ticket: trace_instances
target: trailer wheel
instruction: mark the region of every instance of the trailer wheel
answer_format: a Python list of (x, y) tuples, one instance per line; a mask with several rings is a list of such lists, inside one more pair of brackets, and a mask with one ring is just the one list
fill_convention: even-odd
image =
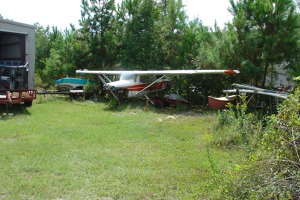
[(31, 107), (32, 105), (32, 101), (26, 101), (25, 103), (24, 101), (24, 106), (27, 107)]

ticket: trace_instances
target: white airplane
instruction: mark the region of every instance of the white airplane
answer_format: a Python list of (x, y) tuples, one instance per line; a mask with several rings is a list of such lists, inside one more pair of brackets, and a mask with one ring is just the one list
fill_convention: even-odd
[[(170, 82), (171, 79), (166, 76), (176, 75), (199, 74), (236, 74), (241, 73), (237, 70), (164, 70), (142, 71), (105, 71), (83, 70), (76, 70), (77, 74), (96, 74), (103, 84), (105, 89), (109, 90), (114, 97), (119, 100), (118, 95), (126, 98), (139, 97), (145, 96), (148, 100), (147, 94), (160, 91), (165, 89)], [(115, 81), (111, 81), (106, 75), (120, 76), (119, 80)], [(157, 79), (156, 76), (161, 76)]]

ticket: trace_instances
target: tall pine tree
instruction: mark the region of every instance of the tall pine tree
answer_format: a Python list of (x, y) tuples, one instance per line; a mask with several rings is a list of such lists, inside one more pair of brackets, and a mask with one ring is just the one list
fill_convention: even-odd
[(89, 56), (90, 64), (90, 68), (95, 68), (99, 69), (99, 67), (104, 68), (108, 65), (113, 65), (115, 59), (115, 55), (109, 47), (114, 46), (110, 43), (114, 41), (111, 40), (113, 33), (114, 35), (113, 25), (115, 18), (115, 4), (114, 0), (82, 0), (82, 8), (81, 13), (82, 17), (80, 21), (81, 29), (80, 28), (81, 36), (83, 41), (88, 43), (88, 50), (87, 55)]
[(158, 17), (157, 6), (155, 0), (124, 0), (121, 6), (123, 13), (122, 13), (124, 21), (124, 37), (122, 38), (122, 42), (120, 55), (120, 59), (121, 63), (127, 67), (133, 69), (146, 69), (155, 68), (156, 64), (156, 60), (153, 55), (154, 55), (156, 45), (154, 40), (155, 36), (155, 23)]
[(241, 75), (245, 81), (250, 82), (250, 80), (257, 85), (265, 86), (267, 75), (271, 74), (271, 69), (276, 65), (284, 64), (288, 67), (294, 67), (297, 62), (295, 59), (297, 57), (299, 45), (299, 23), (298, 16), (296, 12), (295, 2), (292, 0), (241, 0), (237, 2), (233, 0), (230, 0), (231, 6), (230, 10), (234, 17), (233, 21), (240, 47), (239, 46), (240, 52), (235, 52), (237, 56), (241, 56), (241, 62), (239, 63), (241, 70)]

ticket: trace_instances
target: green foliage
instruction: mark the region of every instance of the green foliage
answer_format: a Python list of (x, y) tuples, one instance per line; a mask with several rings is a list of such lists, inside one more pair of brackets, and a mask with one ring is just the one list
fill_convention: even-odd
[(113, 96), (111, 94), (107, 93), (105, 96), (105, 97), (108, 101), (108, 108), (113, 110), (114, 109), (118, 108), (120, 106), (120, 102)]
[(261, 157), (274, 166), (269, 178), (273, 184), (269, 185), (266, 189), (272, 188), (274, 195), (278, 195), (286, 198), (291, 197), (300, 197), (300, 176), (299, 172), (300, 166), (300, 104), (299, 100), (300, 98), (300, 88), (298, 87), (295, 91), (281, 106), (278, 115), (271, 116), (268, 127), (263, 136), (262, 144), (261, 145), (267, 156), (263, 156)]
[(235, 106), (229, 104), (227, 109), (218, 112), (218, 123), (214, 126), (216, 127), (215, 138), (213, 144), (224, 148), (241, 147), (241, 146), (245, 148), (249, 151), (252, 151), (256, 146), (257, 138), (260, 134), (262, 130), (262, 124), (256, 115), (249, 112), (248, 111), (246, 99), (245, 97), (241, 96), (241, 101)]
[(46, 59), (45, 64), (45, 68), (43, 71), (44, 82), (49, 83), (50, 83), (59, 78), (63, 75), (62, 72), (62, 66), (61, 57), (59, 53), (58, 53), (56, 49), (51, 49), (50, 52), (50, 57)]
[(56, 26), (51, 29), (49, 27), (45, 28), (39, 26), (36, 32), (36, 72), (41, 78), (43, 82), (43, 85), (53, 85), (55, 79), (67, 76), (75, 76), (76, 64), (76, 39), (78, 32), (74, 29), (70, 30), (66, 30), (63, 32), (58, 30)]
[(189, 27), (186, 22), (187, 21), (187, 17), (185, 13), (183, 4), (181, 0), (170, 0), (168, 1), (161, 1), (160, 8), (160, 14), (158, 23), (156, 25), (156, 36), (155, 40), (156, 44), (156, 48), (158, 52), (157, 56), (159, 59), (159, 65), (166, 67), (169, 69), (181, 69), (189, 67), (187, 65), (189, 61), (186, 58), (192, 49), (193, 41), (189, 41), (193, 36), (189, 29)]
[(45, 61), (50, 55), (50, 50), (51, 48), (49, 36), (49, 30), (50, 28), (48, 27), (45, 29), (39, 25), (37, 25), (36, 32), (36, 38), (35, 42), (36, 42), (35, 61), (35, 68), (36, 68), (35, 72), (40, 75), (42, 74), (42, 71), (45, 67)]
[(238, 41), (235, 55), (236, 57), (237, 54), (240, 59), (239, 63), (235, 63), (240, 66), (242, 79), (245, 80), (250, 80), (255, 84), (260, 84), (265, 87), (266, 80), (266, 76), (271, 73), (271, 67), (286, 62), (286, 67), (293, 68), (299, 64), (298, 50), (299, 42), (299, 18), (295, 8), (295, 2), (292, 0), (269, 0), (265, 1), (247, 0), (238, 1), (230, 0), (231, 6), (232, 6), (230, 10), (234, 17), (233, 21), (233, 25), (235, 28)]
[(85, 99), (91, 99), (95, 101), (98, 101), (100, 98), (99, 86), (98, 83), (93, 84), (88, 81), (87, 84), (84, 85), (83, 89), (85, 97)]
[(97, 91), (99, 88), (100, 87), (96, 84), (91, 84), (89, 80), (86, 85), (85, 83), (83, 90), (84, 88), (84, 92), (89, 93), (93, 93), (97, 92)]
[(80, 36), (83, 43), (86, 43), (86, 49), (77, 49), (81, 55), (88, 55), (87, 60), (88, 67), (91, 69), (99, 69), (100, 67), (103, 69), (108, 66), (112, 66), (114, 64), (115, 54), (114, 50), (117, 50), (112, 47), (116, 46), (113, 34), (115, 33), (113, 22), (114, 22), (115, 18), (114, 14), (115, 10), (114, 0), (82, 0), (82, 9), (81, 14), (82, 16), (80, 22), (81, 27), (79, 31), (80, 31)]
[(156, 64), (156, 60), (153, 56), (155, 52), (155, 47), (156, 47), (154, 39), (155, 39), (155, 22), (158, 16), (156, 2), (153, 0), (132, 0), (128, 1), (125, 1), (123, 5), (127, 12), (122, 14), (127, 15), (127, 21), (125, 25), (125, 31), (124, 36), (122, 39), (122, 50), (120, 56), (121, 62), (125, 64), (129, 69), (151, 69), (155, 68)]
[(35, 84), (35, 88), (40, 89), (40, 88), (44, 88), (44, 84), (39, 74), (37, 73), (36, 72), (34, 76)]
[[(235, 175), (231, 177), (232, 182), (230, 182), (225, 190), (228, 196), (243, 199), (297, 199), (300, 195), (300, 188), (299, 184), (300, 180), (300, 175), (299, 171), (300, 167), (300, 158), (299, 154), (300, 148), (300, 105), (299, 101), (300, 97), (300, 91), (299, 86), (295, 91), (279, 108), (279, 113), (269, 117), (267, 126), (261, 134), (257, 132), (255, 137), (259, 138), (259, 141), (256, 146), (256, 150), (249, 154), (250, 159), (242, 166), (239, 167), (234, 173)], [(235, 185), (233, 187), (229, 185)]]
[(299, 82), (300, 80), (300, 76), (296, 77), (292, 80), (297, 81)]

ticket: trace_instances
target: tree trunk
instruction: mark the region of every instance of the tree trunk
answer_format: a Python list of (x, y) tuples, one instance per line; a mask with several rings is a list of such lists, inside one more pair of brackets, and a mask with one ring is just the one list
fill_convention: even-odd
[(267, 76), (268, 72), (269, 64), (266, 64), (265, 67), (263, 75), (262, 87), (264, 88), (265, 86)]

